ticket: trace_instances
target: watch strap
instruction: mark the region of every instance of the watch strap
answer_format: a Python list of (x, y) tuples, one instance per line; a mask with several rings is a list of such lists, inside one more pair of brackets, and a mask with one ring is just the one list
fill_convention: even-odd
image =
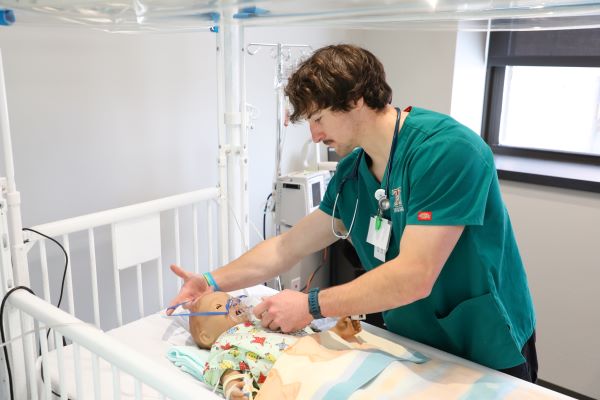
[(316, 287), (310, 289), (308, 295), (308, 302), (309, 312), (314, 319), (319, 319), (323, 318), (318, 300), (318, 296), (320, 288)]

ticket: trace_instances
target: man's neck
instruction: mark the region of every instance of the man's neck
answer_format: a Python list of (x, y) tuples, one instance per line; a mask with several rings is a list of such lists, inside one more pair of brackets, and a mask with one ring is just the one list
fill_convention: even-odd
[(362, 126), (362, 133), (360, 145), (368, 155), (371, 160), (370, 170), (378, 181), (382, 181), (390, 154), (391, 147), (395, 131), (395, 127), (397, 116), (397, 112), (393, 106), (388, 105), (384, 111), (377, 113), (373, 111), (365, 116)]

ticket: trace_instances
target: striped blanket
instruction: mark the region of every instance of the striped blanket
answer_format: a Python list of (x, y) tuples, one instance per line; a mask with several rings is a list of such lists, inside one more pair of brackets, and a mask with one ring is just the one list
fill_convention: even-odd
[(400, 345), (364, 331), (357, 335), (358, 343), (348, 343), (331, 332), (324, 332), (316, 336), (309, 336), (302, 338), (279, 358), (270, 372), (256, 400), (278, 399), (282, 400), (295, 399), (327, 400), (348, 399), (359, 400), (388, 399), (545, 399), (566, 397), (526, 382), (485, 368), (473, 368), (457, 363), (427, 358), (421, 354), (410, 351)]

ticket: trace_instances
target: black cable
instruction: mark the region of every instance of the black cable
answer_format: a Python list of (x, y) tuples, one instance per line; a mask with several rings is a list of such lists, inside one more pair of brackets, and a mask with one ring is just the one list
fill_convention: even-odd
[(300, 289), (300, 292), (304, 292), (312, 281), (321, 268), (325, 265), (325, 262), (322, 262), (312, 274), (311, 279), (310, 278), (302, 289)]
[[(25, 286), (19, 286), (10, 290), (4, 297), (1, 304), (0, 309), (0, 333), (1, 343), (4, 343), (6, 341), (4, 331), (3, 320), (3, 316), (5, 303), (8, 298), (10, 294), (19, 289), (23, 289), (28, 291), (35, 296), (35, 293), (29, 288)], [(7, 371), (9, 383), (10, 399), (14, 400), (14, 392), (12, 378), (12, 374), (9, 361), (8, 354), (7, 346), (4, 346), (3, 349), (6, 362)], [(41, 376), (42, 382), (44, 382), (43, 367), (41, 365)], [(52, 390), (52, 392), (55, 396), (59, 397), (61, 395)]]
[(65, 258), (65, 265), (63, 273), (61, 285), (61, 289), (58, 303), (57, 308), (61, 308), (60, 307), (62, 300), (64, 289), (66, 274), (68, 266), (69, 260), (68, 255), (66, 251), (62, 245), (55, 239), (44, 234), (38, 231), (34, 230), (30, 228), (23, 228), (22, 231), (28, 231), (33, 232), (54, 242), (61, 249), (64, 254)]
[[(23, 231), (28, 231), (33, 232), (41, 236), (50, 240), (56, 244), (62, 251), (65, 257), (65, 265), (62, 278), (60, 296), (59, 294), (59, 299), (57, 307), (59, 310), (62, 300), (64, 289), (66, 274), (68, 266), (69, 260), (67, 252), (61, 244), (53, 238), (46, 235), (40, 232), (30, 228), (22, 228)], [(48, 329), (46, 338), (48, 340), (51, 329)], [(64, 336), (63, 338), (63, 346), (67, 345)]]
[[(35, 296), (35, 293), (29, 288), (25, 286), (18, 286), (8, 291), (3, 298), (2, 302), (0, 306), (0, 337), (3, 344), (6, 341), (4, 331), (4, 327), (3, 320), (4, 316), (3, 314), (6, 301), (11, 294), (17, 290), (21, 289), (26, 290)], [(9, 385), (10, 399), (14, 400), (13, 384), (12, 379), (12, 374), (11, 372), (7, 346), (3, 346), (4, 356), (5, 356)]]
[[(64, 291), (66, 276), (69, 260), (68, 254), (65, 249), (58, 241), (53, 238), (38, 231), (30, 228), (23, 228), (22, 231), (29, 231), (39, 235), (55, 243), (62, 251), (64, 255), (65, 259), (65, 264), (62, 277), (60, 294), (57, 306), (59, 309), (62, 302)], [(52, 329), (50, 327), (47, 331), (46, 340), (48, 340), (50, 333)], [(41, 373), (42, 383), (44, 380), (43, 367), (42, 366)], [(65, 338), (63, 336), (63, 346), (67, 345)], [(54, 395), (58, 396), (60, 395), (52, 391)], [(41, 355), (41, 347), (38, 355)]]
[(268, 196), (266, 200), (265, 206), (263, 212), (263, 239), (266, 240), (266, 214), (268, 206), (269, 200), (272, 196), (272, 191)]

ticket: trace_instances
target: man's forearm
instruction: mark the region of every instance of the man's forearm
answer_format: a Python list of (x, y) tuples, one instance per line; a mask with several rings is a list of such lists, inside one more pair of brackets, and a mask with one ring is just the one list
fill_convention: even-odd
[(220, 268), (212, 273), (214, 278), (221, 290), (228, 291), (240, 289), (262, 283), (280, 274), (288, 269), (295, 264), (298, 260), (289, 255), (282, 254), (283, 250), (282, 242), (284, 234), (269, 239), (261, 243), (238, 258), (230, 263)]
[(364, 274), (350, 283), (324, 290), (319, 296), (319, 302), (323, 316), (339, 316), (361, 314), (383, 311), (402, 306), (427, 297), (430, 293), (445, 263), (464, 230), (464, 226), (422, 226), (408, 225), (404, 231), (400, 246), (400, 252), (399, 256)]
[(374, 313), (412, 303), (429, 295), (430, 285), (419, 271), (419, 266), (415, 265), (411, 266), (404, 265), (396, 260), (392, 260), (362, 275), (351, 282), (322, 290), (319, 294), (319, 304), (323, 316), (341, 316)]
[(322, 211), (317, 209), (299, 222), (288, 231), (281, 235), (269, 239), (261, 243), (237, 259), (213, 273), (216, 282), (222, 290), (230, 291), (262, 283), (288, 270), (305, 256), (328, 246), (338, 239), (330, 232), (330, 217)]

